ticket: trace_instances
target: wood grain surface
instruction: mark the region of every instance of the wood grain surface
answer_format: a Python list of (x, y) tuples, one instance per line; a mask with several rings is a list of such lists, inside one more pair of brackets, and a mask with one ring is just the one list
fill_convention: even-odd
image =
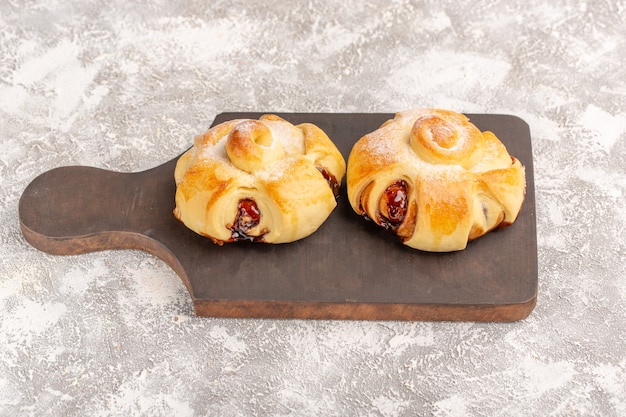
[[(344, 181), (335, 211), (316, 233), (300, 241), (281, 245), (241, 242), (219, 246), (191, 231), (173, 217), (175, 187), (173, 173), (177, 158), (149, 170), (136, 173), (123, 173), (82, 166), (61, 167), (44, 173), (34, 179), (24, 191), (19, 203), (19, 221), (25, 239), (36, 248), (52, 254), (65, 255), (112, 249), (140, 249), (159, 257), (180, 276), (191, 296), (196, 314), (201, 316), (321, 319), (396, 320), (513, 321), (523, 319), (533, 311), (537, 297), (537, 252), (533, 166), (529, 125), (517, 117), (508, 115), (469, 114), (470, 119), (482, 130), (492, 130), (526, 167), (527, 188), (525, 201), (518, 219), (511, 227), (490, 233), (470, 243), (464, 251), (448, 253), (428, 253), (405, 247), (393, 236), (354, 213), (347, 200)], [(277, 113), (293, 123), (312, 122), (328, 134), (346, 158), (353, 144), (364, 134), (375, 129), (393, 114)], [(214, 124), (234, 118), (256, 118), (264, 113), (222, 113), (215, 118)]]

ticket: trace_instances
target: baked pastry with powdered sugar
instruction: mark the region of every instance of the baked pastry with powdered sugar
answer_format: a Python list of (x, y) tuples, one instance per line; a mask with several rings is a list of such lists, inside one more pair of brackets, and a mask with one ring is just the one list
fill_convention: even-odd
[(361, 138), (354, 146), (349, 156), (346, 178), (349, 202), (355, 211), (398, 236), (406, 246), (426, 251), (439, 252), (464, 250), (468, 242), (481, 236), (494, 229), (510, 225), (517, 219), (525, 196), (525, 171), (521, 162), (509, 154), (506, 148), (492, 132), (482, 132), (463, 114), (441, 109), (414, 109), (400, 112), (377, 129)]
[(320, 227), (337, 205), (336, 199), (346, 168), (345, 160), (329, 137), (318, 127), (309, 123), (294, 125), (275, 115), (265, 115), (257, 119), (240, 119), (228, 121), (215, 126), (195, 138), (194, 145), (178, 159), (174, 174), (176, 188), (174, 215), (189, 228), (219, 244), (244, 240), (269, 243), (289, 243), (309, 236)]

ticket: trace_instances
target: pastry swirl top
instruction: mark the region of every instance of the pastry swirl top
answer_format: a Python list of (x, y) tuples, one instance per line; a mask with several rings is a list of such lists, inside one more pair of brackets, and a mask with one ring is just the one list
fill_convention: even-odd
[(387, 121), (378, 129), (366, 135), (355, 144), (348, 158), (347, 187), (349, 201), (355, 211), (398, 235), (407, 246), (427, 251), (451, 251), (464, 249), (468, 241), (483, 235), (492, 229), (512, 224), (519, 213), (525, 194), (525, 171), (520, 161), (510, 155), (498, 138), (492, 132), (482, 132), (463, 115), (452, 111), (436, 109), (415, 109), (397, 113), (393, 119)]
[(295, 126), (275, 115), (264, 115), (257, 120), (245, 119), (230, 120), (215, 126), (196, 138), (193, 146), (178, 159), (174, 175), (177, 186), (174, 215), (192, 230), (219, 243), (241, 240), (263, 241), (269, 243), (287, 243), (306, 237), (318, 229), (336, 206), (336, 195), (346, 168), (344, 159), (328, 136), (315, 125), (306, 123)]

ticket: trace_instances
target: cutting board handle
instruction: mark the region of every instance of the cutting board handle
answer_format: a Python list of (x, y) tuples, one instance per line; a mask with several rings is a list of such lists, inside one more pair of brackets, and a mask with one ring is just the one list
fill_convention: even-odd
[(189, 233), (173, 216), (175, 185), (173, 174), (175, 159), (144, 172), (128, 173), (116, 172), (93, 167), (79, 166), (60, 167), (46, 172), (37, 177), (26, 187), (19, 201), (19, 218), (21, 230), (27, 242), (39, 250), (56, 255), (71, 255), (105, 250), (126, 249), (136, 249), (150, 253), (160, 258), (178, 274), (194, 300), (195, 296), (186, 270), (178, 258), (167, 246), (172, 244), (171, 239), (180, 239), (181, 233)]
[(63, 255), (75, 254), (112, 249), (144, 248), (149, 234), (149, 216), (144, 215), (156, 209), (149, 204), (155, 199), (145, 196), (151, 191), (142, 180), (147, 177), (141, 173), (120, 173), (97, 168), (81, 166), (70, 166), (57, 168), (41, 174), (28, 185), (19, 200), (19, 217), (21, 229), (26, 240), (36, 248), (49, 253)]

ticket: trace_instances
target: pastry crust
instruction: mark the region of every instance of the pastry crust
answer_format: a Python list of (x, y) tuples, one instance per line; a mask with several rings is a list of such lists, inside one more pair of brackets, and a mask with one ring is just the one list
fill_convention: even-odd
[(219, 124), (196, 138), (193, 146), (178, 159), (174, 174), (176, 187), (174, 215), (189, 228), (219, 244), (243, 240), (271, 243), (285, 243), (304, 238), (317, 230), (337, 205), (336, 197), (346, 169), (345, 160), (334, 144), (322, 130), (313, 124), (294, 125), (275, 115), (265, 115), (257, 119), (236, 119)]
[(346, 179), (349, 202), (355, 211), (398, 235), (406, 246), (426, 251), (442, 252), (466, 249), (468, 241), (479, 237), (496, 228), (512, 224), (519, 214), (525, 195), (525, 170), (519, 160), (509, 154), (505, 147), (492, 132), (482, 132), (463, 115), (452, 111), (437, 109), (414, 109), (397, 113), (394, 118), (387, 121), (378, 129), (362, 137), (354, 146), (349, 156)]

